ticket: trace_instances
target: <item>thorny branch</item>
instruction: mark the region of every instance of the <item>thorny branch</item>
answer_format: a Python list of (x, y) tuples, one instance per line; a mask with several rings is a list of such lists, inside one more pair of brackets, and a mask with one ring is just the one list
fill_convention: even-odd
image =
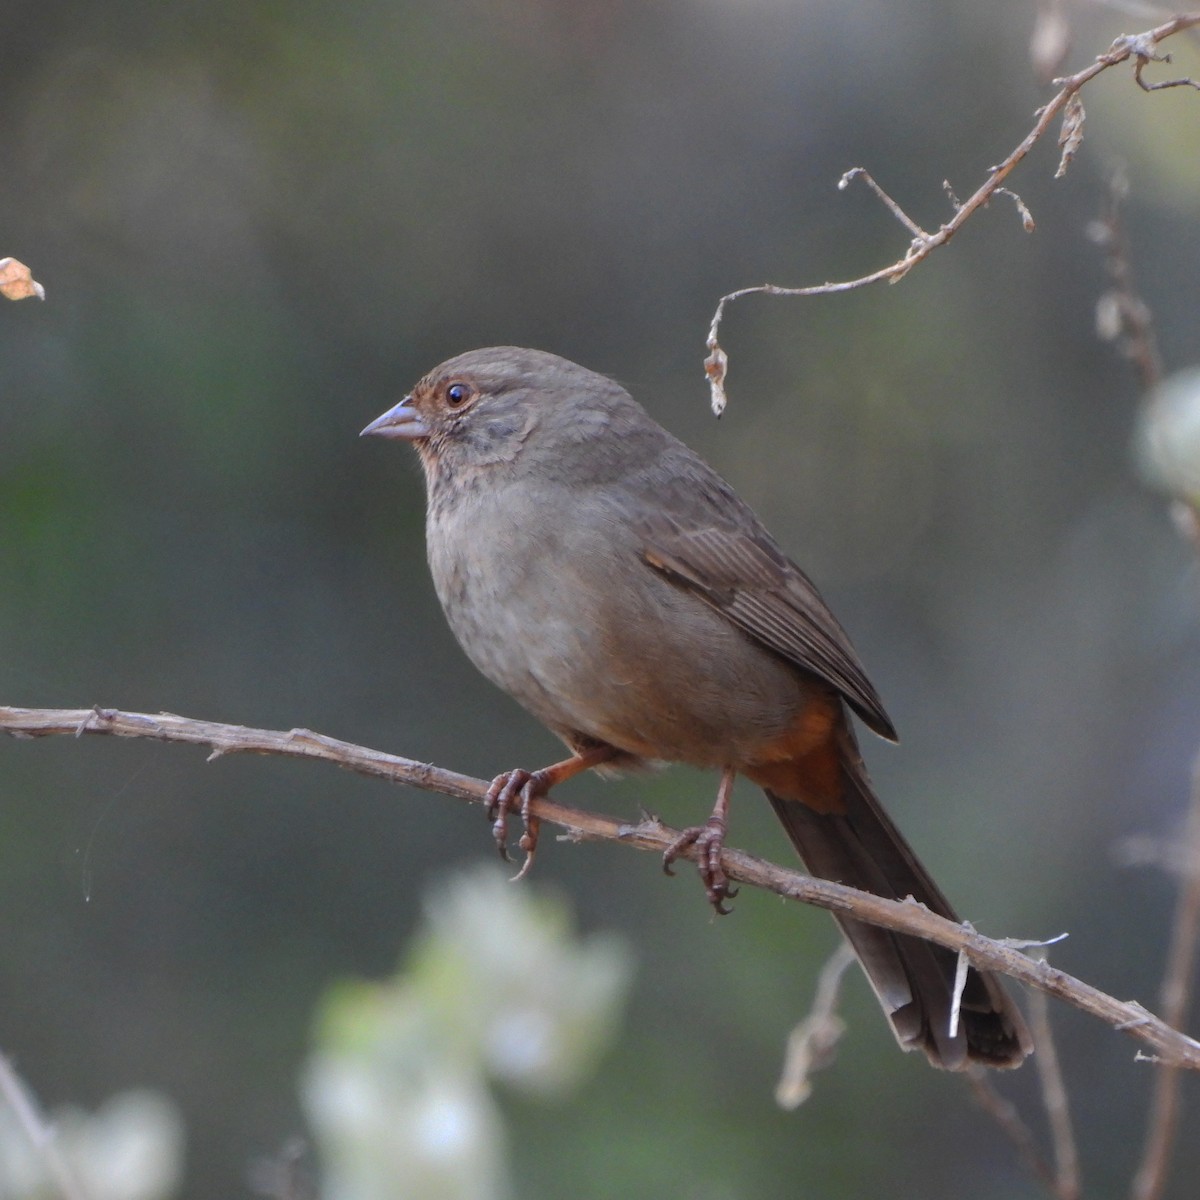
[[(729, 879), (885, 928), (926, 939), (966, 956), (977, 967), (998, 972), (1069, 1003), (1151, 1048), (1154, 1061), (1200, 1071), (1200, 1043), (1176, 1030), (1136, 1002), (1121, 1001), (1088, 984), (1019, 951), (1014, 944), (982, 936), (967, 923), (959, 924), (938, 916), (913, 900), (895, 901), (783, 868), (740, 851), (725, 849), (721, 862)], [(238, 752), (323, 760), (357, 773), (401, 783), (483, 805), (488, 785), (485, 781), (301, 729), (274, 731), (197, 720), (164, 713), (154, 715), (101, 708), (58, 710), (0, 707), (0, 731), (16, 737), (107, 735), (203, 745), (211, 749), (208, 761)], [(619, 843), (661, 854), (678, 836), (654, 817), (632, 824), (540, 799), (531, 806), (531, 814), (564, 830), (566, 841), (595, 840)], [(694, 858), (695, 850), (689, 847), (680, 857)]]
[[(1181, 85), (1200, 89), (1200, 84), (1188, 77), (1149, 84), (1142, 75), (1148, 62), (1169, 62), (1169, 56), (1158, 53), (1159, 44), (1177, 33), (1200, 25), (1200, 12), (1175, 17), (1143, 33), (1118, 37), (1089, 67), (1069, 76), (1052, 81), (1060, 89), (1045, 106), (1037, 111), (1034, 127), (1008, 156), (989, 170), (988, 178), (965, 202), (955, 203), (953, 216), (933, 233), (924, 231), (861, 167), (850, 170), (838, 183), (843, 190), (854, 178), (862, 178), (913, 237), (905, 256), (888, 266), (856, 279), (803, 287), (787, 287), (768, 283), (739, 289), (720, 298), (708, 332), (705, 371), (710, 383), (712, 409), (719, 417), (727, 403), (724, 385), (729, 359), (719, 342), (718, 333), (727, 305), (751, 294), (798, 297), (808, 297), (845, 292), (881, 282), (895, 283), (938, 248), (949, 242), (966, 221), (1003, 189), (1002, 184), (1062, 113), (1061, 155), (1057, 175), (1063, 175), (1082, 139), (1085, 112), (1078, 93), (1102, 72), (1133, 59), (1135, 81), (1148, 92)], [(1014, 195), (1025, 230), (1032, 230), (1033, 219), (1025, 205)]]

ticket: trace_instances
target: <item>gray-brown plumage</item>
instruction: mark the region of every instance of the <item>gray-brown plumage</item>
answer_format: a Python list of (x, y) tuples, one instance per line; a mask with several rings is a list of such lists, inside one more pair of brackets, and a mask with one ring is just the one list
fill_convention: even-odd
[[(534, 350), (500, 347), (467, 352), (433, 369), (402, 401), (363, 431), (412, 441), (421, 456), (428, 488), (427, 550), (435, 587), (453, 631), (475, 665), (561, 738), (576, 756), (541, 773), (509, 772), (493, 786), (503, 813), (521, 788), (542, 790), (586, 767), (676, 761), (723, 771), (720, 801), (708, 825), (688, 832), (702, 847), (702, 874), (715, 904), (728, 893), (718, 864), (729, 784), (738, 772), (761, 785), (810, 872), (891, 898), (913, 897), (944, 917), (958, 919), (870, 790), (845, 706), (875, 732), (894, 741), (894, 728), (841, 627), (803, 572), (786, 557), (752, 511), (710, 467), (652, 419), (618, 384), (564, 359)], [(949, 1036), (956, 956), (926, 942), (839, 918), (904, 1049), (922, 1048), (935, 1065), (955, 1069), (974, 1061), (999, 1067), (1018, 1065), (1032, 1047), (1022, 1019), (996, 978), (971, 969), (962, 998), (959, 1029)]]

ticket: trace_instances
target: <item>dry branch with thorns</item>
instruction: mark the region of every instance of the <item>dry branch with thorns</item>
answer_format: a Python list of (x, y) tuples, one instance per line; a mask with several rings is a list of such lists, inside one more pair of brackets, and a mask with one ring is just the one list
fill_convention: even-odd
[(712, 318), (707, 340), (708, 355), (703, 366), (710, 385), (712, 410), (719, 416), (727, 406), (725, 383), (729, 360), (717, 337), (728, 304), (754, 294), (794, 297), (811, 297), (841, 293), (882, 282), (897, 283), (935, 250), (947, 244), (968, 219), (1003, 192), (1015, 201), (1024, 229), (1031, 233), (1035, 225), (1031, 212), (1017, 194), (1001, 186), (1062, 113), (1063, 120), (1059, 140), (1061, 154), (1055, 178), (1063, 176), (1083, 141), (1085, 114), (1080, 91), (1102, 73), (1132, 59), (1135, 81), (1146, 92), (1181, 86), (1200, 88), (1196, 81), (1186, 77), (1147, 84), (1142, 74), (1147, 64), (1170, 62), (1169, 56), (1157, 50), (1164, 40), (1200, 25), (1200, 13), (1178, 15), (1144, 33), (1120, 36), (1088, 67), (1072, 75), (1052, 81), (1059, 90), (1036, 114), (1034, 127), (1006, 157), (988, 171), (988, 177), (966, 201), (959, 202), (950, 191), (954, 214), (933, 233), (925, 230), (905, 212), (863, 168), (853, 168), (841, 177), (837, 186), (843, 191), (854, 179), (863, 179), (913, 238), (903, 258), (860, 278), (792, 288), (769, 283), (741, 288), (721, 297)]
[[(970, 924), (948, 921), (913, 901), (895, 901), (789, 870), (738, 850), (726, 849), (721, 858), (726, 874), (733, 881), (942, 945), (980, 968), (998, 972), (1077, 1007), (1150, 1048), (1152, 1061), (1200, 1071), (1200, 1043), (1175, 1029), (1136, 1002), (1122, 1001), (1021, 951), (1039, 943), (990, 939), (978, 933)], [(239, 752), (321, 760), (358, 773), (402, 783), (481, 805), (486, 804), (488, 782), (302, 729), (278, 731), (196, 720), (172, 714), (143, 714), (104, 708), (57, 710), (0, 707), (0, 733), (27, 739), (48, 736), (106, 735), (202, 745), (210, 748), (209, 761)], [(568, 841), (596, 840), (617, 843), (661, 854), (677, 840), (677, 833), (651, 816), (633, 824), (538, 798), (531, 806), (532, 815), (563, 830)], [(694, 847), (679, 855), (694, 860)]]

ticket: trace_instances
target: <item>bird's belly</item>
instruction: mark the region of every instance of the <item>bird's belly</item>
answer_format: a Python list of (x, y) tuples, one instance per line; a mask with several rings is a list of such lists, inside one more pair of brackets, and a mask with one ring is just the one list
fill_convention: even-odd
[(568, 741), (575, 734), (602, 741), (640, 758), (686, 762), (707, 768), (761, 762), (765, 748), (783, 737), (821, 685), (753, 641), (695, 595), (667, 581), (630, 550), (615, 558), (611, 536), (598, 535), (592, 546), (576, 526), (570, 552), (556, 553), (552, 537), (534, 543), (510, 533), (490, 540), (471, 537), (472, 556), (454, 554), (455, 541), (444, 528), (429, 543), (432, 574), (453, 632), (480, 671)]

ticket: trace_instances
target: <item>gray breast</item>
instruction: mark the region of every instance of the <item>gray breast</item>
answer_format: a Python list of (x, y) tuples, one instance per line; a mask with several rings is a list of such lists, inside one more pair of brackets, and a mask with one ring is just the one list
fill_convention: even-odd
[(428, 534), (429, 560), (435, 586), (456, 637), (481, 672), (559, 734), (582, 733), (636, 755), (715, 766), (746, 761), (753, 746), (782, 731), (802, 706), (807, 686), (798, 673), (743, 634), (696, 596), (663, 578), (643, 561), (635, 533), (601, 497), (540, 483), (534, 499), (520, 480), (503, 487), (473, 490), (451, 506), (431, 505)]

